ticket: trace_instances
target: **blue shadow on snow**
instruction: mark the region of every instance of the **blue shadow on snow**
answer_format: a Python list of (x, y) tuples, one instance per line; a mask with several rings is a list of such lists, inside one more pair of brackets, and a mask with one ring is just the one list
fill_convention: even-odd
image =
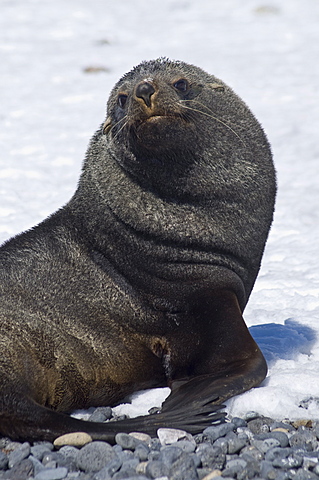
[(316, 339), (316, 332), (311, 328), (301, 324), (291, 319), (287, 319), (284, 323), (284, 325), (273, 323), (253, 326), (249, 328), (250, 333), (259, 346), (263, 353), (268, 364), (269, 364), (279, 359), (290, 359), (294, 358), (296, 354), (301, 353), (309, 355), (311, 353), (311, 349)]

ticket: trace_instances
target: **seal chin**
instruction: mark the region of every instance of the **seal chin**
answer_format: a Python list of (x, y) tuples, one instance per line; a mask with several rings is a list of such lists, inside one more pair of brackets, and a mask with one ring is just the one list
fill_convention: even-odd
[(179, 116), (169, 115), (152, 115), (136, 126), (137, 143), (141, 142), (144, 148), (165, 150), (172, 147), (177, 148), (182, 147), (185, 143), (185, 135), (190, 135), (190, 132), (194, 126)]

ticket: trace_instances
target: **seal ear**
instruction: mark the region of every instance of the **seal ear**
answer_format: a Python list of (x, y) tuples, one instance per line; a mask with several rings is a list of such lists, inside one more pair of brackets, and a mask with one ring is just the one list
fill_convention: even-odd
[(111, 130), (112, 126), (111, 118), (109, 117), (108, 117), (105, 122), (103, 126), (103, 130), (102, 130), (105, 135)]
[(221, 91), (225, 91), (225, 87), (224, 86), (217, 83), (208, 83), (207, 86), (212, 89), (215, 90)]

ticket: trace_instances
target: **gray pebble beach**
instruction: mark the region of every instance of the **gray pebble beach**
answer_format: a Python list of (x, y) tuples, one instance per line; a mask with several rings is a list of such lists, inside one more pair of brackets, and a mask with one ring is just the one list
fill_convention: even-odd
[[(162, 428), (156, 438), (121, 433), (116, 435), (116, 443), (112, 446), (102, 441), (94, 441), (79, 448), (72, 446), (63, 446), (57, 450), (51, 442), (20, 443), (6, 438), (0, 438), (0, 479), (23, 480), (61, 480), (65, 479), (96, 480), (218, 480), (236, 479), (241, 480), (259, 479), (278, 480), (319, 480), (319, 421), (301, 421), (291, 422), (287, 420), (280, 422), (252, 413), (245, 418), (234, 418), (224, 423), (206, 428), (202, 433), (193, 436), (185, 432)], [(100, 412), (96, 412), (94, 417), (100, 418)]]

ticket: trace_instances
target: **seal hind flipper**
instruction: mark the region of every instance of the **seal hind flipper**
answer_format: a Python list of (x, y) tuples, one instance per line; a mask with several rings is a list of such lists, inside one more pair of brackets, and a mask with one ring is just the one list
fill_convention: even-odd
[(214, 423), (224, 422), (225, 413), (219, 411), (223, 406), (208, 406), (195, 410), (186, 407), (182, 409), (178, 407), (165, 412), (112, 422), (102, 423), (91, 422), (77, 419), (63, 413), (53, 411), (36, 403), (27, 397), (10, 397), (10, 411), (2, 407), (0, 417), (0, 430), (1, 434), (16, 440), (43, 440), (52, 441), (59, 436), (68, 433), (81, 431), (87, 433), (95, 440), (103, 440), (113, 444), (117, 433), (139, 431), (155, 436), (158, 429), (162, 427), (183, 429), (190, 433), (195, 434)]

